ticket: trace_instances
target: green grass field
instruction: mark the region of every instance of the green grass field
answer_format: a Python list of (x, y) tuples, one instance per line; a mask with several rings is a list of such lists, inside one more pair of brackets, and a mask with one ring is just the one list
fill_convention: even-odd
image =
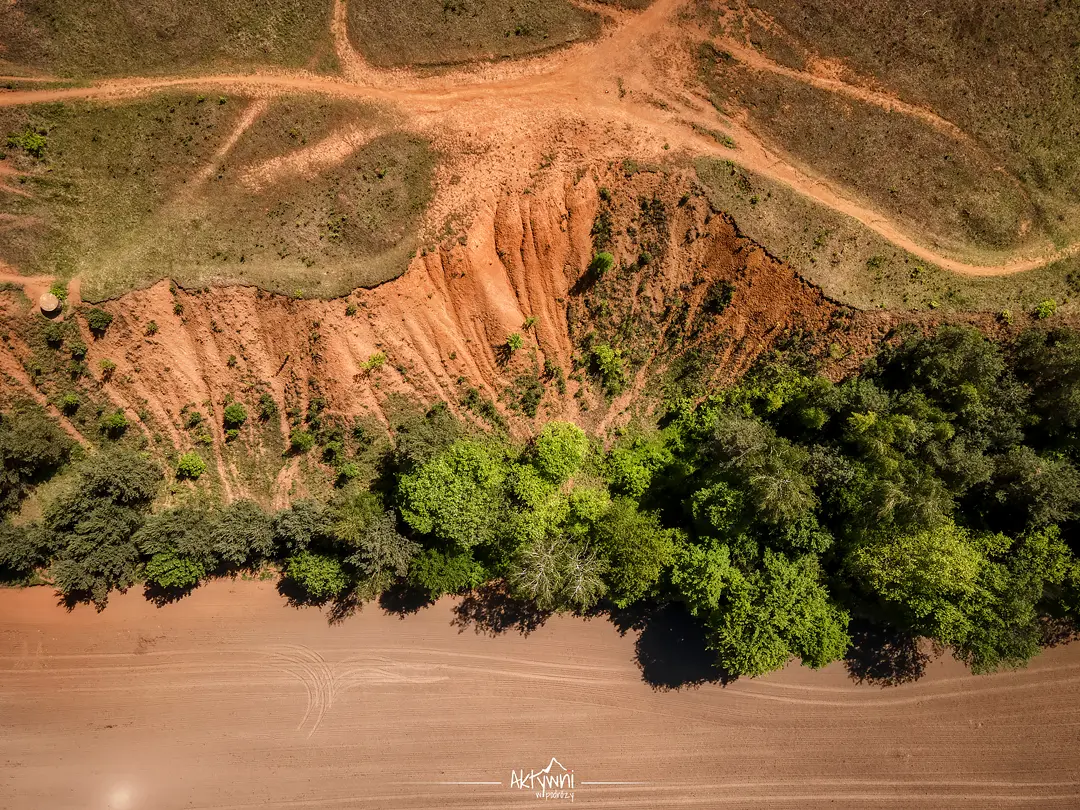
[(392, 3), (354, 1), (348, 5), (350, 36), (354, 44), (371, 63), (382, 67), (451, 65), (480, 60), (521, 57), (593, 37), (599, 33), (601, 22), (599, 15), (581, 9), (566, 0), (396, 0)]
[(90, 0), (21, 0), (0, 5), (0, 65), (39, 70), (67, 77), (87, 77), (173, 73), (202, 69), (225, 70), (261, 65), (328, 70), (335, 65), (329, 30), (331, 0), (230, 0), (224, 3), (205, 0), (186, 0), (182, 3), (157, 0), (112, 0), (103, 3)]
[[(253, 102), (240, 97), (223, 98), (178, 94), (109, 107), (79, 104), (55, 104), (0, 111), (0, 133), (45, 132), (46, 144), (39, 160), (20, 148), (7, 148), (9, 165), (27, 172), (20, 187), (30, 196), (5, 194), (1, 212), (23, 218), (0, 246), (0, 259), (26, 271), (83, 277), (83, 297), (99, 301), (168, 276), (186, 287), (216, 282), (251, 284), (286, 294), (333, 297), (401, 275), (416, 247), (420, 218), (431, 196), (436, 157), (423, 139), (400, 130), (377, 109), (318, 99), (286, 98), (274, 100), (220, 161), (214, 157)], [(363, 143), (336, 163), (275, 167), (273, 160), (299, 155), (315, 156), (340, 147), (341, 133), (354, 132)]]

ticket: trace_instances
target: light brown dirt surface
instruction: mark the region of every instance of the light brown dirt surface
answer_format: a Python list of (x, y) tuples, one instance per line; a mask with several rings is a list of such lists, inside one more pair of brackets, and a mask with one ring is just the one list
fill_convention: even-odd
[(935, 661), (919, 682), (889, 689), (855, 685), (839, 664), (817, 673), (794, 666), (768, 679), (656, 692), (644, 681), (634, 659), (635, 633), (622, 636), (604, 619), (554, 618), (526, 637), (513, 632), (492, 637), (458, 625), (449, 599), (401, 620), (373, 606), (335, 626), (316, 610), (290, 608), (269, 583), (215, 582), (177, 604), (156, 608), (136, 592), (114, 597), (103, 614), (81, 608), (67, 615), (48, 589), (0, 590), (0, 804), (12, 810), (82, 808), (320, 808), (537, 807), (534, 792), (510, 788), (511, 770), (541, 770), (554, 757), (575, 775), (574, 805), (620, 808), (715, 807), (824, 808), (1074, 808), (1080, 805), (1080, 646), (1052, 649), (1025, 670), (977, 678), (949, 660)]

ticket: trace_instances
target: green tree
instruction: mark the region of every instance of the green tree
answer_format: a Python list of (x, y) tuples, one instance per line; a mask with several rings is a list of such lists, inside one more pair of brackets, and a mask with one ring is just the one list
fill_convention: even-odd
[(38, 408), (26, 406), (17, 408), (9, 412), (0, 412), (0, 514), (16, 505), (26, 493), (31, 485), (53, 473), (68, 461), (73, 442)]
[(413, 585), (422, 589), (433, 599), (449, 593), (459, 593), (481, 585), (487, 578), (487, 573), (482, 565), (473, 558), (471, 551), (448, 553), (435, 549), (426, 549), (414, 558), (410, 567), (409, 580)]
[(598, 548), (607, 559), (607, 581), (612, 601), (619, 607), (625, 607), (648, 594), (657, 582), (662, 571), (673, 559), (675, 535), (673, 531), (662, 528), (656, 513), (639, 511), (635, 503), (627, 499), (620, 498), (613, 501), (611, 509), (596, 527), (595, 537)]
[(247, 500), (239, 500), (229, 505), (223, 510), (212, 534), (214, 551), (228, 568), (258, 567), (264, 561), (273, 557), (275, 552), (274, 539), (269, 516), (254, 502)]
[(80, 464), (74, 485), (45, 509), (44, 524), (51, 536), (50, 545), (58, 550), (52, 569), (52, 577), (59, 591), (69, 600), (89, 599), (100, 609), (105, 608), (110, 590), (129, 587), (134, 580), (139, 560), (139, 550), (134, 538), (156, 493), (162, 477), (160, 469), (145, 456), (126, 451), (93, 454)]
[(333, 511), (317, 501), (304, 499), (293, 502), (288, 508), (275, 513), (271, 522), (271, 531), (276, 552), (287, 556), (291, 556), (310, 547), (321, 548), (329, 547), (334, 537), (334, 515)]
[(494, 539), (504, 498), (507, 466), (498, 448), (470, 440), (461, 440), (412, 473), (404, 474), (398, 483), (402, 517), (415, 531), (458, 546), (463, 549), (490, 542)]
[(804, 665), (818, 668), (843, 657), (851, 643), (847, 631), (849, 614), (834, 604), (820, 581), (820, 571), (817, 559), (810, 554), (792, 562), (784, 555), (765, 549), (761, 569), (753, 571), (742, 580), (734, 579), (725, 608), (713, 613), (708, 623), (721, 668), (733, 674), (756, 676), (781, 668), (793, 657), (799, 657)]
[(903, 536), (881, 538), (855, 548), (848, 559), (851, 570), (868, 589), (900, 612), (907, 626), (947, 644), (957, 643), (966, 638), (971, 629), (970, 607), (978, 592), (980, 577), (986, 561), (968, 531), (950, 522), (934, 529)]
[(334, 556), (303, 551), (287, 559), (285, 570), (287, 577), (296, 583), (308, 593), (310, 597), (318, 601), (324, 601), (340, 595), (348, 586), (348, 576), (340, 559)]
[(536, 437), (533, 443), (531, 463), (541, 474), (554, 483), (560, 484), (566, 481), (580, 469), (585, 459), (589, 445), (585, 433), (578, 427), (570, 423), (554, 421), (546, 424)]
[(133, 539), (142, 556), (149, 558), (143, 573), (149, 583), (165, 590), (192, 588), (218, 567), (218, 561), (214, 551), (213, 537), (219, 516), (216, 510), (199, 504), (182, 506), (160, 512), (149, 517), (135, 535)]

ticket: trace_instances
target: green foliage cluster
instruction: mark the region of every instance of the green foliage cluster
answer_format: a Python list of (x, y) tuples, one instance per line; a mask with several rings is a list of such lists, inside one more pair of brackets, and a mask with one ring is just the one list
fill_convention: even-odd
[[(1080, 333), (1065, 328), (1032, 330), (999, 345), (972, 328), (946, 327), (933, 335), (912, 335), (882, 350), (853, 377), (835, 384), (781, 355), (769, 356), (733, 387), (675, 407), (656, 429), (629, 430), (605, 451), (571, 423), (550, 422), (524, 446), (497, 435), (477, 435), (442, 408), (390, 418), (394, 437), (379, 459), (380, 476), (371, 491), (349, 480), (327, 504), (304, 500), (272, 515), (246, 500), (222, 508), (186, 505), (147, 515), (161, 475), (145, 458), (116, 450), (80, 461), (72, 486), (47, 507), (42, 522), (21, 527), (0, 524), (0, 573), (22, 581), (44, 566), (63, 594), (103, 605), (110, 589), (127, 587), (141, 575), (152, 589), (188, 590), (206, 577), (277, 562), (287, 582), (307, 601), (371, 599), (395, 584), (407, 583), (432, 598), (500, 580), (512, 595), (544, 611), (589, 611), (602, 600), (618, 611), (646, 600), (681, 602), (702, 623), (719, 666), (730, 675), (761, 675), (797, 659), (815, 668), (847, 655), (852, 615), (939, 643), (977, 672), (1021, 665), (1038, 652), (1048, 619), (1074, 627), (1080, 619), (1080, 575), (1076, 531), (1080, 510)], [(0, 450), (5, 453), (4, 503), (16, 503), (23, 487), (67, 458), (64, 440), (25, 416), (0, 419)], [(315, 397), (306, 425), (335, 464), (345, 457), (345, 435)], [(26, 457), (13, 456), (5, 431), (34, 432), (50, 437)]]
[(40, 159), (44, 157), (44, 153), (47, 146), (47, 139), (45, 135), (32, 129), (27, 129), (21, 133), (9, 134), (7, 138), (7, 145), (12, 148), (18, 148), (23, 150), (36, 159)]

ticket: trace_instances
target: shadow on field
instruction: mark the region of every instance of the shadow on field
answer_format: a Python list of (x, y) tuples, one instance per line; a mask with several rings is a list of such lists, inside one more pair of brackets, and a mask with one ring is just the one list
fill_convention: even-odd
[(425, 590), (411, 586), (406, 582), (399, 582), (381, 593), (378, 598), (379, 607), (386, 613), (398, 615), (402, 619), (436, 603)]
[(635, 646), (636, 658), (644, 679), (654, 690), (667, 691), (699, 686), (706, 683), (728, 684), (738, 678), (717, 667), (715, 654), (708, 649), (704, 628), (680, 603), (640, 604), (626, 609), (611, 609), (609, 617), (621, 635), (633, 630), (639, 633)]
[(152, 583), (146, 583), (144, 586), (144, 598), (148, 601), (152, 602), (155, 606), (160, 607), (176, 602), (190, 595), (198, 586), (198, 584), (185, 587), (166, 588)]
[(509, 594), (501, 584), (488, 584), (480, 587), (468, 593), (454, 609), (455, 617), (452, 623), (461, 632), (471, 626), (476, 632), (494, 636), (513, 630), (525, 636), (542, 626), (553, 613), (540, 609), (530, 602), (516, 598)]
[(852, 644), (848, 651), (845, 662), (851, 678), (858, 683), (890, 687), (916, 681), (923, 676), (932, 656), (923, 649), (918, 637), (892, 627), (884, 625), (853, 621), (850, 629)]

